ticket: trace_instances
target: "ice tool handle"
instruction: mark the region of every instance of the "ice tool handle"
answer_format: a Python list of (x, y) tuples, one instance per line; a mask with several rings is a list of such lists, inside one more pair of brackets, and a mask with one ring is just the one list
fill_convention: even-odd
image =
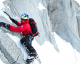
[(6, 14), (7, 14), (10, 19), (11, 21), (12, 19), (12, 22), (16, 23), (17, 21), (10, 17), (10, 15), (4, 11), (2, 11)]
[(10, 19), (11, 19), (10, 15), (4, 11), (2, 11), (6, 14), (7, 14)]

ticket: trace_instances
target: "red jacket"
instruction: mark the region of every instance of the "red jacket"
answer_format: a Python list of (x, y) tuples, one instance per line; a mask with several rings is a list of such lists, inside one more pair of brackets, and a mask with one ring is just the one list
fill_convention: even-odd
[(21, 20), (21, 23), (18, 22), (16, 23), (18, 27), (12, 26), (10, 26), (9, 30), (10, 30), (14, 32), (22, 32), (22, 33), (25, 37), (27, 35), (31, 35), (29, 34), (33, 32), (32, 31), (29, 23), (29, 19), (23, 22)]

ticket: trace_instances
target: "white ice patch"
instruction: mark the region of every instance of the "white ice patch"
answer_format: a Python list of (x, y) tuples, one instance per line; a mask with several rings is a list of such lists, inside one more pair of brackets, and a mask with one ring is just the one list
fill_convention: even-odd
[(4, 6), (3, 3), (0, 3), (0, 10), (4, 10)]
[(46, 9), (40, 2), (38, 8), (41, 10)]
[(5, 7), (3, 3), (0, 3), (0, 16), (6, 18), (9, 22), (13, 23), (12, 22), (7, 15), (3, 12)]

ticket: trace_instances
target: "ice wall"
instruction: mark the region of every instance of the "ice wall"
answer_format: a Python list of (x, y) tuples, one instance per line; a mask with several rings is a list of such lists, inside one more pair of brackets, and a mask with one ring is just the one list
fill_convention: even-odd
[[(77, 3), (73, 0), (34, 0), (36, 1), (30, 0), (6, 0), (4, 3), (5, 7), (4, 11), (5, 10), (11, 17), (20, 22), (20, 16), (22, 13), (26, 13), (29, 14), (29, 17), (34, 19), (36, 21), (40, 35), (39, 33), (39, 36), (35, 37), (35, 38), (39, 45), (43, 45), (46, 40), (52, 43), (56, 50), (57, 51), (59, 51), (55, 41), (54, 36), (52, 33), (55, 32), (59, 35), (65, 40), (71, 44), (73, 48), (75, 48), (79, 53), (80, 51), (80, 40), (79, 35), (80, 37), (79, 23), (80, 25), (79, 18), (79, 7), (78, 3)], [(13, 35), (15, 35), (20, 38), (21, 38), (22, 35), (18, 34), (19, 33), (14, 33), (6, 30), (6, 29), (1, 28), (1, 29), (3, 32), (7, 32)], [(10, 23), (12, 25), (17, 26), (15, 25), (14, 24), (9, 22), (10, 21), (4, 18), (5, 17), (0, 17), (1, 21), (8, 23)], [(40, 6), (44, 6), (41, 10)]]

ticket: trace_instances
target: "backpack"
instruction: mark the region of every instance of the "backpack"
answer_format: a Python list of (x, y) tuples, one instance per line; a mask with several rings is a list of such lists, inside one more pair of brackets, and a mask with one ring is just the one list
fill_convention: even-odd
[(32, 33), (36, 35), (34, 36), (37, 36), (39, 32), (38, 33), (38, 29), (35, 21), (31, 18), (29, 18), (29, 23), (31, 27)]

